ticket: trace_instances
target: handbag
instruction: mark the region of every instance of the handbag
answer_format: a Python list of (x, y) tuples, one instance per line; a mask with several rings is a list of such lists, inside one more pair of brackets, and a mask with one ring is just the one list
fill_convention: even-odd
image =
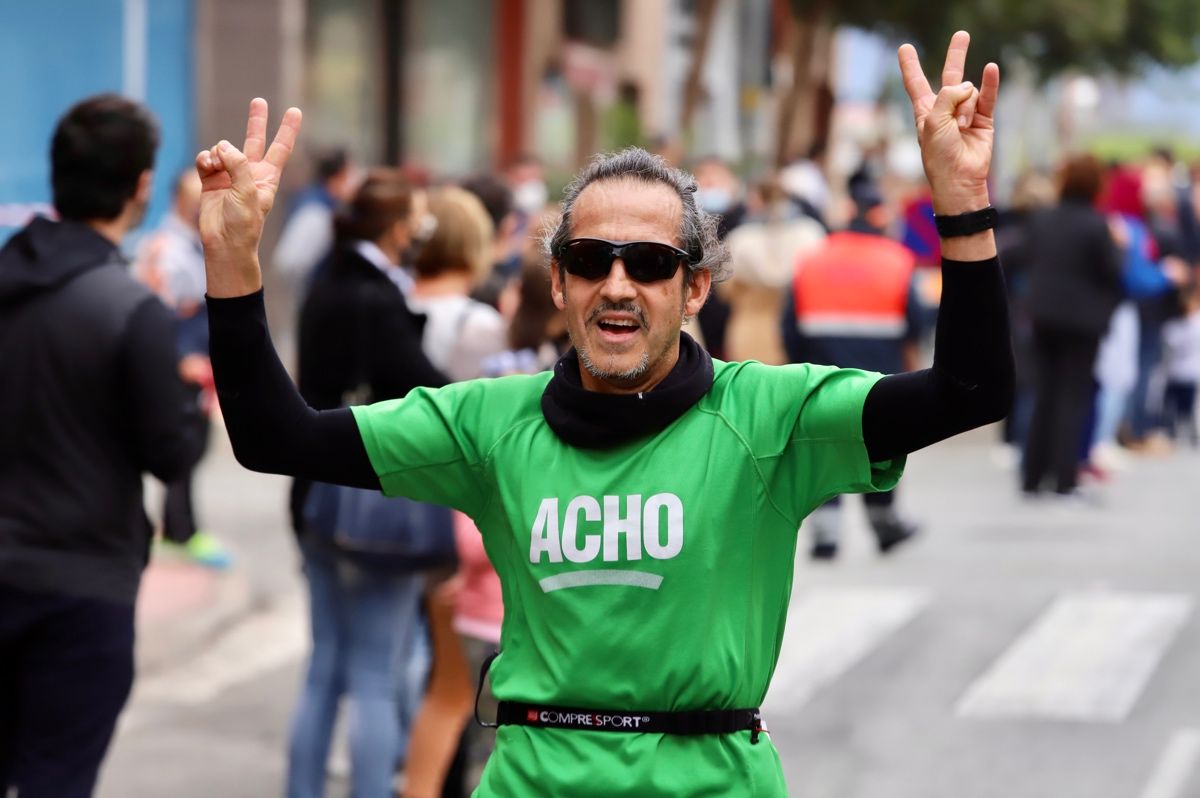
[(455, 567), (457, 562), (452, 509), (443, 506), (418, 502), (402, 497), (386, 497), (381, 491), (313, 482), (304, 503), (303, 516), (305, 525), (318, 540), (332, 546), (341, 555), (368, 569), (404, 574), (444, 567)]

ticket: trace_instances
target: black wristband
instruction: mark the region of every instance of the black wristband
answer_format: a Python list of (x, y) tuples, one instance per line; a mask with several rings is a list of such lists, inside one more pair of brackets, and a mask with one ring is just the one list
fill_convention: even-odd
[(998, 214), (995, 208), (990, 205), (982, 209), (952, 216), (935, 215), (935, 224), (940, 237), (945, 238), (966, 236), (992, 229), (996, 226)]

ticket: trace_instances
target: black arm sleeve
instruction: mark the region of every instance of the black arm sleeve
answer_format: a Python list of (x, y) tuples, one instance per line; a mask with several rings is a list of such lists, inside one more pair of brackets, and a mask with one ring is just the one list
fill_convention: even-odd
[(247, 296), (224, 299), (208, 298), (211, 358), (220, 405), (237, 460), (247, 469), (378, 490), (380, 485), (369, 459), (350, 408), (316, 412), (301, 398), (274, 350), (268, 331), (262, 290)]
[(887, 376), (879, 380), (867, 395), (863, 411), (863, 434), (869, 459), (874, 463), (898, 457), (973, 428), (1002, 419), (1009, 412), (1013, 399), (1015, 375), (1005, 285), (998, 258), (977, 262), (942, 261), (943, 291), (936, 329), (933, 367), (922, 371)]

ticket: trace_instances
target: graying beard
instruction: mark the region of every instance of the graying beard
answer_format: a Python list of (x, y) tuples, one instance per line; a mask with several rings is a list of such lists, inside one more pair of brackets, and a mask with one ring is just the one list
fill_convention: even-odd
[[(625, 382), (634, 382), (644, 376), (650, 368), (649, 351), (644, 351), (639, 363), (632, 368), (621, 372), (610, 372), (599, 367), (590, 357), (586, 347), (582, 341), (575, 341), (568, 328), (568, 335), (576, 351), (581, 364), (592, 376), (600, 380), (618, 383)], [(687, 322), (688, 318), (685, 311), (686, 305), (686, 292), (680, 307), (681, 319), (681, 325)], [(564, 283), (562, 287), (562, 293), (564, 304), (567, 299), (567, 293), (564, 276)]]
[(649, 351), (643, 352), (641, 359), (633, 368), (618, 372), (607, 371), (599, 367), (589, 356), (586, 347), (576, 344), (576, 349), (580, 362), (592, 376), (600, 380), (619, 383), (636, 381), (645, 375), (649, 368)]

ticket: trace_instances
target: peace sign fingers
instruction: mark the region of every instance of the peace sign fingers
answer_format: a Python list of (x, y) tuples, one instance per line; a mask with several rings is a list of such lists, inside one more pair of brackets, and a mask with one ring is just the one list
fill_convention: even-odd
[(944, 87), (958, 84), (963, 81), (967, 54), (970, 42), (970, 36), (968, 32), (959, 30), (953, 35), (950, 42), (943, 68), (941, 85)]
[(913, 45), (907, 43), (900, 46), (898, 53), (898, 57), (904, 86), (914, 107), (914, 114), (921, 108), (926, 110), (933, 104), (934, 94), (921, 66), (917, 52)]
[(1000, 77), (999, 65), (991, 61), (984, 68), (977, 109), (977, 113), (989, 119), (993, 117), (998, 96)]
[(277, 170), (281, 172), (286, 164), (295, 145), (300, 129), (302, 121), (302, 114), (299, 108), (291, 107), (286, 111), (273, 141), (265, 156), (265, 161), (271, 164)]
[(250, 106), (243, 152), (251, 162), (257, 162), (263, 158), (266, 148), (266, 135), (268, 119), (268, 104), (263, 98), (254, 98), (251, 102)]

